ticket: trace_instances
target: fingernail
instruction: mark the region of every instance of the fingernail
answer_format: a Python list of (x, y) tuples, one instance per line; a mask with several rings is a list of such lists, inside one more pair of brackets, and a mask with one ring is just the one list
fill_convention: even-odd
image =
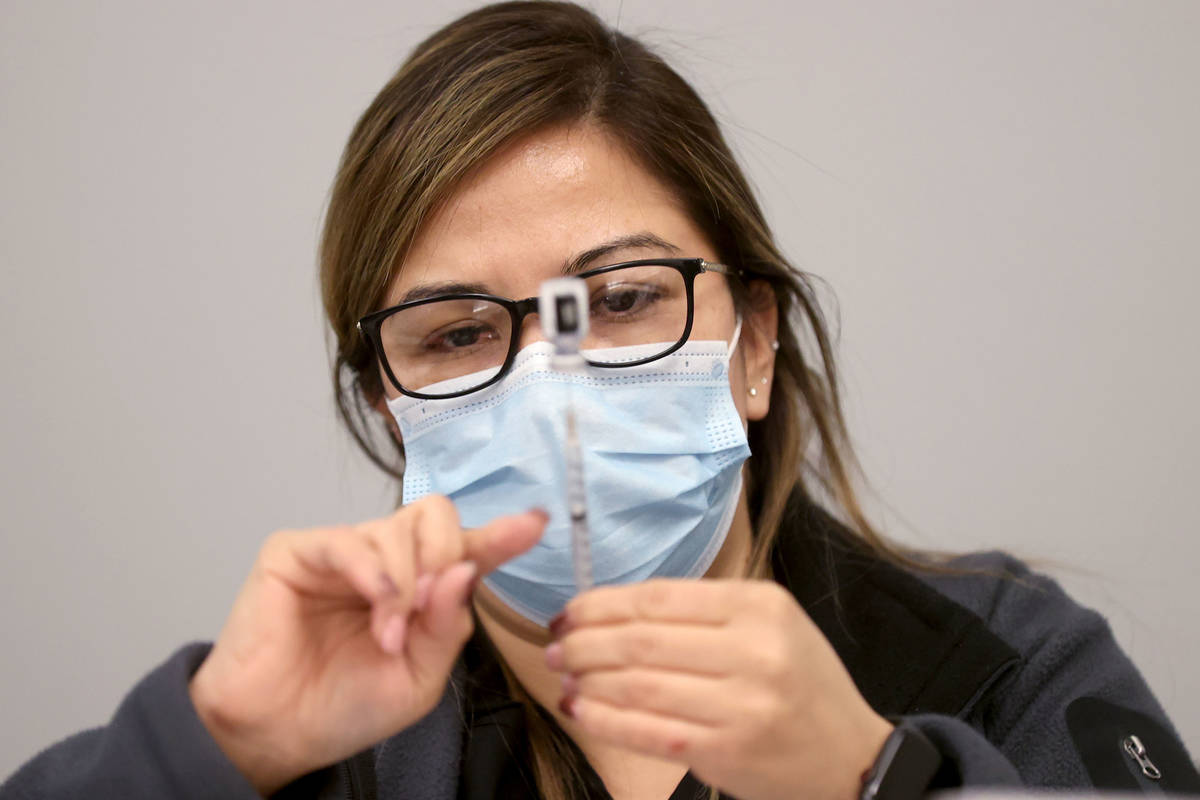
[(555, 671), (562, 671), (565, 666), (563, 648), (559, 642), (553, 642), (546, 648), (545, 655), (545, 663), (548, 668)]
[(379, 582), (381, 588), (381, 592), (386, 596), (398, 594), (398, 588), (390, 576), (386, 573), (380, 573)]
[(577, 696), (573, 694), (563, 695), (559, 703), (559, 708), (563, 715), (571, 719), (575, 719), (575, 707)]
[(403, 647), (407, 621), (404, 616), (397, 614), (388, 621), (383, 631), (381, 644), (384, 651), (393, 655), (400, 653)]
[(573, 625), (569, 618), (567, 610), (563, 609), (548, 622), (548, 629), (551, 635), (555, 640), (560, 639), (573, 629)]
[(549, 513), (545, 509), (539, 508), (531, 509), (530, 513), (540, 517), (544, 523), (549, 521), (550, 517)]
[(424, 609), (429, 599), (434, 579), (433, 575), (427, 573), (421, 575), (416, 582), (414, 590), (414, 606), (415, 610), (419, 611)]
[(561, 682), (561, 690), (564, 695), (577, 695), (579, 691), (579, 681), (577, 676), (573, 673), (567, 672), (562, 675)]

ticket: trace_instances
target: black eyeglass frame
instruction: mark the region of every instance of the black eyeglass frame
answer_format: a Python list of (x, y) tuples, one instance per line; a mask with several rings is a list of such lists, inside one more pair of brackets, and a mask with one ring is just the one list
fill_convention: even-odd
[[(520, 331), (525, 317), (539, 310), (537, 297), (514, 300), (484, 293), (451, 293), (414, 300), (368, 314), (359, 320), (357, 327), (394, 387), (404, 395), (420, 399), (448, 399), (476, 392), (495, 384), (509, 372), (519, 350)], [(449, 394), (428, 394), (404, 388), (393, 373), (382, 344), (381, 327), (387, 318), (408, 308), (447, 300), (485, 300), (502, 306), (509, 313), (512, 323), (509, 347), (505, 360), (495, 376), (472, 388)], [(602, 368), (620, 368), (636, 366), (660, 359), (679, 349), (689, 339), (694, 319), (694, 280), (700, 273), (711, 272), (737, 278), (742, 277), (742, 271), (719, 263), (709, 262), (701, 258), (665, 258), (627, 261), (596, 268), (579, 273), (578, 277), (587, 278), (624, 268), (643, 266), (664, 266), (676, 269), (684, 279), (687, 305), (686, 323), (682, 335), (671, 347), (651, 357), (617, 364), (596, 363), (585, 358), (590, 365)]]

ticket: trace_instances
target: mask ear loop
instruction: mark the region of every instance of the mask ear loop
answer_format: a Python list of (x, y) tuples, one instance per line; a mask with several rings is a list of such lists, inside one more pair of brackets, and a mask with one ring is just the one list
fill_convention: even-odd
[(728, 344), (728, 353), (731, 358), (739, 341), (742, 328), (742, 318), (740, 314), (736, 318), (735, 330), (731, 339)]

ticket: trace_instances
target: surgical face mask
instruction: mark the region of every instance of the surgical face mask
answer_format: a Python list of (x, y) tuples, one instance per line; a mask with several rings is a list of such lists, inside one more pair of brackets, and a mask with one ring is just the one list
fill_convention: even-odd
[[(508, 376), (488, 389), (455, 398), (430, 400), (399, 396), (387, 403), (402, 433), (406, 455), (403, 494), (406, 503), (430, 494), (444, 494), (454, 502), (464, 527), (478, 527), (498, 516), (540, 507), (551, 515), (542, 539), (529, 551), (501, 566), (483, 580), (513, 610), (543, 626), (576, 594), (566, 499), (565, 408), (573, 404), (582, 446), (593, 576), (597, 584), (631, 583), (654, 577), (699, 577), (706, 572), (725, 540), (741, 493), (741, 467), (750, 451), (729, 384), (729, 360), (738, 336), (733, 341), (690, 341), (673, 354), (643, 365), (618, 369), (589, 367), (575, 374), (552, 369), (553, 345), (540, 341), (520, 351)], [(637, 360), (661, 345), (605, 349), (606, 360)], [(436, 384), (436, 391), (448, 392), (479, 382), (476, 375)]]

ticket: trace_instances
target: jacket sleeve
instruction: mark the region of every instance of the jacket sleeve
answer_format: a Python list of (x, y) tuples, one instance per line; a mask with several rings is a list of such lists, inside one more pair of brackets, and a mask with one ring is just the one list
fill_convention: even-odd
[(70, 798), (230, 798), (234, 800), (256, 800), (260, 795), (220, 750), (195, 712), (188, 691), (189, 679), (208, 653), (210, 645), (193, 643), (177, 651), (170, 659), (143, 678), (124, 699), (108, 725), (74, 735), (50, 747), (25, 764), (0, 787), (0, 800), (56, 800)]
[[(1034, 573), (1017, 560), (998, 552), (960, 558), (953, 566), (975, 571), (973, 575), (925, 576), (927, 582), (983, 618), (990, 629), (1020, 653), (1022, 662), (966, 711), (962, 719), (929, 715), (910, 718), (940, 747), (965, 784), (1021, 783), (1046, 787), (1083, 787), (1130, 791), (1200, 792), (1200, 776), (1167, 716), (1132, 663), (1119, 648), (1106, 621), (1097, 613), (1074, 603), (1052, 579)], [(1143, 746), (1144, 764), (1126, 749), (1133, 738)]]

